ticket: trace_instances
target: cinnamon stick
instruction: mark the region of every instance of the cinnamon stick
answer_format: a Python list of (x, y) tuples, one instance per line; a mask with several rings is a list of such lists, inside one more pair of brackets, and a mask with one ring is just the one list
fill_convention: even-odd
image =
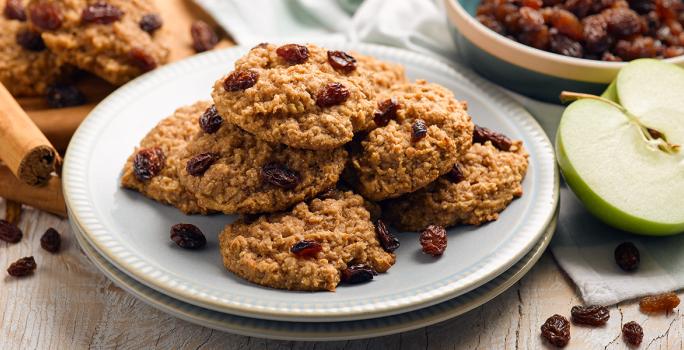
[(0, 165), (0, 197), (25, 204), (57, 215), (63, 217), (67, 217), (67, 213), (60, 179), (54, 175), (50, 177), (45, 186), (38, 187), (30, 186), (16, 178), (9, 168)]
[(32, 121), (5, 87), (0, 82), (0, 158), (17, 178), (29, 185), (34, 186), (45, 184), (50, 179), (50, 175), (54, 170), (59, 156), (51, 144)]

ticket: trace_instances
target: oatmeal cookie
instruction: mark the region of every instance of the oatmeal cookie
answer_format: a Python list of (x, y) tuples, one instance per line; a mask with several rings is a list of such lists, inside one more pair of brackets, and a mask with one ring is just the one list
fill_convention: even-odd
[[(205, 209), (199, 206), (194, 196), (182, 187), (179, 178), (179, 170), (182, 165), (180, 158), (187, 144), (199, 131), (198, 119), (212, 103), (206, 101), (201, 101), (192, 105), (179, 108), (170, 116), (164, 119), (143, 138), (138, 149), (129, 158), (124, 167), (121, 182), (123, 187), (129, 188), (140, 192), (146, 196), (160, 202), (175, 206), (185, 213), (189, 214), (196, 213), (208, 213)], [(163, 152), (165, 161), (160, 173), (147, 180), (141, 180), (136, 176), (133, 164), (135, 157), (141, 149), (153, 149), (157, 147)]]
[(167, 62), (169, 58), (170, 51), (165, 42), (165, 34), (158, 27), (143, 23), (148, 16), (158, 16), (159, 11), (150, 0), (31, 0), (27, 8), (28, 17), (33, 28), (42, 32), (42, 36), (47, 47), (62, 60), (84, 70), (91, 72), (116, 85), (120, 85), (138, 76)]
[(466, 151), (472, 142), (473, 125), (470, 117), (461, 103), (457, 101), (449, 90), (438, 85), (419, 80), (416, 83), (397, 85), (390, 91), (398, 106), (396, 111), (385, 126), (381, 126), (369, 132), (360, 143), (360, 151), (353, 152), (350, 169), (353, 174), (347, 178), (359, 193), (371, 200), (380, 200), (396, 197), (419, 189), (434, 181), (440, 176), (448, 172)]
[(514, 141), (509, 151), (499, 150), (488, 141), (484, 144), (474, 143), (458, 166), (460, 176), (443, 176), (433, 183), (418, 191), (383, 203), (383, 213), (390, 222), (400, 229), (410, 231), (418, 231), (432, 224), (444, 226), (452, 226), (460, 223), (478, 225), (498, 219), (499, 213), (505, 209), (513, 199), (522, 196), (522, 181), (528, 168), (528, 156), (520, 141)]
[[(25, 19), (25, 7), (27, 0), (18, 1), (14, 0), (10, 2), (15, 10), (6, 10), (4, 15), (0, 14), (0, 56), (0, 82), (15, 96), (33, 96), (42, 95), (48, 86), (58, 80), (70, 71), (56, 56), (46, 49), (40, 34), (29, 29)], [(0, 0), (0, 10), (4, 10), (8, 4), (6, 0)]]
[(235, 71), (216, 81), (212, 95), (219, 112), (243, 129), (266, 141), (285, 144), (297, 148), (320, 150), (334, 149), (351, 140), (354, 132), (366, 127), (375, 109), (373, 87), (366, 77), (353, 70), (345, 68), (334, 69), (327, 59), (327, 51), (314, 45), (300, 46), (291, 46), (289, 51), (270, 44), (264, 44), (254, 48), (235, 63)]
[(202, 132), (188, 144), (181, 163), (180, 177), (184, 186), (195, 195), (200, 206), (229, 214), (238, 213), (255, 213), (272, 212), (286, 209), (299, 202), (313, 198), (322, 191), (335, 186), (344, 165), (348, 153), (342, 148), (324, 152), (291, 148), (281, 144), (273, 144), (259, 139), (226, 120), (215, 133)]
[(372, 83), (378, 99), (386, 98), (390, 94), (389, 90), (394, 85), (407, 83), (404, 67), (399, 64), (383, 61), (370, 56), (363, 55), (356, 53), (352, 53), (357, 61), (358, 68), (361, 74), (367, 76)]
[[(242, 278), (264, 286), (283, 289), (312, 291), (323, 290), (334, 291), (340, 280), (340, 272), (352, 264), (363, 264), (371, 267), (379, 272), (386, 272), (395, 262), (395, 255), (384, 251), (376, 237), (375, 228), (365, 207), (363, 198), (350, 192), (341, 192), (336, 195), (298, 204), (288, 212), (264, 215), (251, 222), (241, 219), (227, 226), (220, 235), (220, 250), (226, 268)], [(299, 257), (290, 251), (293, 245), (303, 240), (314, 241), (322, 246), (322, 250), (309, 257)]]

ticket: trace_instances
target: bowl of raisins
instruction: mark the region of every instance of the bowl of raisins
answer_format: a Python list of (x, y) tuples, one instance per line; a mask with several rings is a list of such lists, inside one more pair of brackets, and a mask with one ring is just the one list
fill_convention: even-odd
[(460, 59), (486, 78), (513, 91), (548, 102), (560, 103), (559, 93), (564, 90), (582, 91), (600, 94), (614, 78), (625, 62), (641, 58), (659, 58), (684, 66), (684, 1), (680, 0), (444, 0), (453, 36), (459, 50)]

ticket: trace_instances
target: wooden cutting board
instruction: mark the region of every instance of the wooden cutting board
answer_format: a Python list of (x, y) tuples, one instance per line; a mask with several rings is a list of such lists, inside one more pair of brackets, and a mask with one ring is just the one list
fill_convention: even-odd
[[(65, 150), (73, 133), (81, 122), (87, 115), (99, 102), (116, 89), (116, 87), (94, 76), (88, 74), (79, 78), (77, 84), (87, 97), (88, 103), (82, 106), (67, 108), (55, 109), (49, 108), (43, 97), (29, 98), (18, 99), (20, 104), (57, 149), (61, 152)], [(220, 34), (222, 39), (217, 48), (228, 47), (235, 44), (219, 28), (212, 19), (190, 0), (155, 0), (164, 20), (164, 30), (170, 32), (171, 62), (176, 61), (195, 54), (191, 44), (190, 26), (193, 21), (200, 19), (212, 24)]]

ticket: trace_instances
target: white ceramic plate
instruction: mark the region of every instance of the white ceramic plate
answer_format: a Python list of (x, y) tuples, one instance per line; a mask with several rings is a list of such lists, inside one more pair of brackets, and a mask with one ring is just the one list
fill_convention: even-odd
[(327, 323), (271, 321), (230, 315), (198, 307), (169, 297), (139, 283), (124, 273), (118, 270), (97, 252), (83, 237), (83, 233), (72, 223), (72, 231), (83, 250), (97, 268), (117, 285), (149, 305), (161, 311), (199, 325), (223, 331), (242, 335), (283, 340), (316, 341), (350, 340), (382, 336), (404, 332), (435, 324), (461, 315), (491, 300), (509, 288), (524, 276), (540, 258), (553, 237), (557, 220), (556, 216), (532, 250), (508, 270), (491, 281), (480, 287), (461, 296), (430, 307), (398, 315), (366, 320)]
[[(507, 270), (534, 246), (550, 222), (558, 201), (558, 177), (552, 145), (537, 122), (521, 107), (498, 89), (469, 72), (414, 53), (386, 47), (357, 44), (321, 43), (326, 47), (343, 50), (352, 50), (404, 64), (410, 79), (420, 78), (441, 84), (453, 90), (458, 98), (467, 100), (475, 123), (496, 129), (516, 139), (522, 139), (530, 154), (530, 168), (523, 184), (525, 193), (504, 212), (498, 221), (479, 227), (461, 227), (449, 230), (449, 248), (442, 258), (436, 259), (421, 253), (415, 233), (400, 233), (402, 245), (397, 252), (398, 260), (389, 273), (380, 275), (372, 283), (338, 288), (337, 292), (290, 292), (261, 287), (247, 282), (226, 271), (217, 252), (217, 233), (235, 218), (228, 216), (185, 216), (173, 208), (156, 203), (137, 193), (119, 188), (119, 175), (126, 158), (149, 129), (179, 106), (208, 98), (213, 81), (231, 69), (233, 62), (248, 50), (240, 47), (203, 54), (159, 69), (126, 85), (105, 99), (85, 120), (72, 139), (63, 167), (63, 185), (68, 208), (92, 245), (117, 268), (142, 283), (169, 296), (198, 306), (242, 316), (289, 321), (333, 321), (372, 318), (405, 312), (429, 306), (465, 293), (487, 282)], [(169, 226), (179, 222), (190, 222), (200, 227), (208, 236), (208, 248), (202, 251), (179, 250), (168, 238)]]

